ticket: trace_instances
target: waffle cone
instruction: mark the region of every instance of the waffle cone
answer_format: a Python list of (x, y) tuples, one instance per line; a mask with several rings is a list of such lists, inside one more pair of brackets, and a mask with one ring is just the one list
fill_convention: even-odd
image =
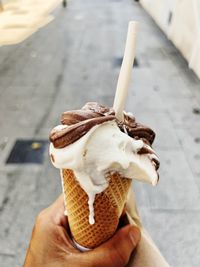
[(94, 214), (95, 222), (92, 226), (89, 222), (88, 196), (79, 184), (72, 170), (66, 169), (62, 170), (63, 181), (63, 185), (65, 201), (69, 224), (72, 235), (75, 241), (80, 245), (87, 248), (93, 248), (99, 245), (109, 239), (115, 232), (118, 226), (119, 220), (123, 210), (131, 183), (130, 179), (121, 177), (118, 173), (110, 174), (108, 177), (109, 181), (109, 185), (106, 190), (101, 193), (96, 195), (94, 205)]

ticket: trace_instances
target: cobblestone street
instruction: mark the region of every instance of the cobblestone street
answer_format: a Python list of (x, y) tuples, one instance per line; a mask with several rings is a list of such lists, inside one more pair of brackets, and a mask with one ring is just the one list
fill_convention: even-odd
[(63, 111), (82, 107), (87, 101), (95, 101), (107, 105), (112, 106), (126, 38), (127, 28), (129, 20), (138, 20), (140, 24), (137, 39), (136, 59), (137, 63), (133, 70), (132, 79), (126, 106), (126, 110), (131, 112), (136, 116), (137, 120), (153, 128), (157, 135), (154, 147), (161, 160), (160, 173), (160, 181), (157, 187), (137, 182), (134, 183), (138, 208), (144, 225), (161, 251), (164, 256), (172, 267), (199, 267), (200, 261), (200, 104), (200, 82), (193, 72), (188, 68), (187, 63), (150, 17), (137, 2), (130, 0), (84, 0), (69, 1), (66, 9), (60, 5), (54, 12), (55, 20), (37, 32), (20, 44), (0, 47), (0, 241), (0, 267), (17, 266), (22, 266), (35, 218), (39, 211), (50, 204), (61, 192), (61, 188), (59, 172), (51, 165), (48, 154), (48, 145), (45, 151), (43, 164), (5, 164), (16, 140), (26, 139), (41, 140), (47, 141), (50, 130), (59, 123), (60, 115)]

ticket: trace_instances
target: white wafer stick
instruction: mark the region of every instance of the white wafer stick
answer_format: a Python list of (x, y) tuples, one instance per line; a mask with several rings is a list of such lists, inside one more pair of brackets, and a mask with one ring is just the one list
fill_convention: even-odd
[(136, 40), (136, 35), (137, 31), (138, 23), (134, 21), (130, 21), (129, 23), (127, 37), (124, 54), (123, 60), (118, 80), (116, 91), (113, 108), (115, 112), (115, 114), (118, 120), (123, 121), (123, 112), (128, 92), (128, 88), (130, 81), (133, 64), (135, 56)]

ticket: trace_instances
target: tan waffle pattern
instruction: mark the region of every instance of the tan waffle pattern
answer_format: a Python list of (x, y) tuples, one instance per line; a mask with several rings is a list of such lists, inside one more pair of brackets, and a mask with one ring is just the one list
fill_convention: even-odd
[(82, 246), (89, 248), (93, 248), (99, 245), (104, 242), (112, 236), (115, 232), (117, 228), (119, 221), (119, 217), (120, 217), (124, 207), (129, 189), (131, 184), (131, 180), (126, 178), (122, 178), (117, 172), (109, 176), (109, 187), (105, 191), (101, 193), (96, 195), (94, 206), (95, 216), (95, 224), (91, 225), (89, 224), (89, 220), (88, 197), (84, 190), (80, 186), (75, 177), (73, 171), (68, 169), (62, 170), (63, 176), (63, 184), (68, 216), (69, 223), (72, 234), (76, 242)]

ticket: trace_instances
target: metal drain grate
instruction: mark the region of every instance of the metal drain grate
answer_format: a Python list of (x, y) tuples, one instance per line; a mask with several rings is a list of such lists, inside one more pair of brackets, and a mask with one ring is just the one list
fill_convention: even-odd
[(42, 164), (43, 162), (43, 160), (44, 152), (49, 142), (46, 140), (24, 140), (20, 139), (15, 142), (15, 143), (6, 162), (8, 164), (13, 164), (11, 163), (20, 164), (29, 163)]
[[(121, 67), (122, 61), (123, 61), (123, 57), (117, 57), (119, 58), (115, 58), (114, 61), (114, 65), (117, 67)], [(134, 61), (133, 67), (139, 67), (139, 63), (137, 58), (135, 58)]]

